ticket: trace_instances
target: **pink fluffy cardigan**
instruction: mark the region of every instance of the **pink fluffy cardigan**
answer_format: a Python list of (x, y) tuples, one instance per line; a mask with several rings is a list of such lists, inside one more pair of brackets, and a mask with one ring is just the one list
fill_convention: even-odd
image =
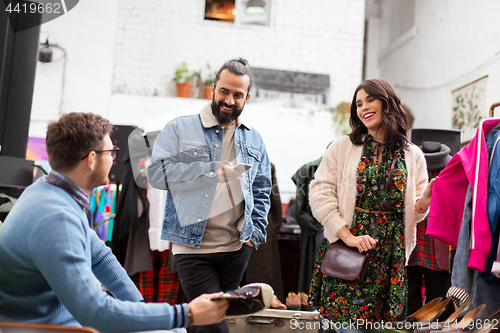
[[(337, 233), (345, 226), (350, 230), (353, 218), (356, 198), (356, 188), (357, 170), (361, 157), (363, 145), (353, 145), (348, 136), (342, 136), (333, 142), (325, 153), (313, 180), (310, 185), (310, 194), (309, 201), (314, 217), (323, 224), (325, 237), (332, 243), (338, 240)], [(428, 211), (418, 213), (415, 206), (416, 202), (423, 194), (428, 182), (427, 168), (424, 153), (416, 146), (411, 143), (405, 153), (405, 160), (408, 173), (404, 203), (405, 207), (404, 217), (405, 227), (406, 264), (416, 243), (416, 223), (424, 218)]]

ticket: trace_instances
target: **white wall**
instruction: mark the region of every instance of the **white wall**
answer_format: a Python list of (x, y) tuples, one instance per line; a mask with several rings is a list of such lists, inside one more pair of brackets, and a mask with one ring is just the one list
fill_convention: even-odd
[(41, 43), (49, 37), (49, 42), (57, 44), (66, 50), (67, 57), (64, 92), (61, 106), (61, 89), (64, 63), (63, 52), (57, 48), (53, 48), (53, 62), (49, 63), (38, 62), (35, 83), (29, 135), (37, 137), (45, 137), (46, 123), (50, 120), (57, 119), (60, 111), (63, 113), (76, 111), (91, 112), (107, 116), (111, 91), (111, 85), (114, 57), (114, 44), (116, 28), (116, 11), (118, 0), (85, 0), (78, 3), (72, 10), (60, 17), (41, 26)]
[[(388, 40), (390, 21), (389, 13), (394, 0), (384, 0), (380, 1), (366, 0), (380, 4), (380, 53), (376, 55), (370, 53), (369, 57), (377, 57), (380, 76), (394, 85), (403, 100), (414, 112), (416, 119), (414, 127), (442, 129), (452, 129), (452, 102), (451, 91), (488, 74), (488, 86), (486, 96), (488, 109), (491, 104), (500, 101), (500, 31), (497, 27), (496, 21), (500, 6), (500, 2), (493, 0), (487, 0), (473, 3), (466, 0), (416, 0), (414, 37), (410, 33), (404, 41), (390, 51), (391, 46)], [(500, 115), (499, 109), (496, 116)], [(483, 112), (487, 116), (487, 110)]]
[[(270, 27), (244, 26), (203, 20), (204, 0), (175, 1), (171, 0), (87, 0), (79, 2), (75, 8), (63, 16), (42, 26), (41, 43), (48, 35), (51, 43), (56, 43), (67, 51), (65, 89), (61, 104), (61, 91), (63, 64), (61, 51), (54, 49), (54, 63), (38, 63), (30, 131), (30, 136), (44, 137), (47, 122), (58, 117), (60, 112), (84, 111), (101, 114), (116, 124), (135, 125), (147, 129), (162, 129), (165, 123), (176, 115), (198, 112), (205, 100), (176, 98), (172, 79), (175, 67), (185, 60), (191, 69), (202, 69), (208, 61), (215, 70), (225, 61), (235, 56), (243, 56), (255, 67), (325, 74), (330, 75), (330, 105), (336, 105), (342, 101), (350, 101), (354, 90), (361, 80), (364, 24), (364, 0), (314, 0), (306, 3), (301, 0), (272, 0)], [(296, 190), (290, 178), (300, 166), (321, 156), (329, 142), (337, 136), (330, 114), (318, 111), (312, 115), (311, 110), (318, 110), (317, 106), (304, 104), (299, 108), (284, 107), (286, 100), (263, 101), (247, 104), (244, 112), (248, 119), (262, 134), (268, 147), (271, 161), (276, 165), (279, 185), (283, 193), (282, 200), (286, 203)]]
[(331, 78), (331, 98), (333, 105), (348, 98), (361, 79), (364, 8), (364, 0), (315, 0), (306, 3), (302, 0), (272, 0), (271, 27), (249, 26), (239, 26), (235, 24), (203, 20), (204, 0), (175, 1), (171, 0), (119, 0), (113, 92), (152, 95), (155, 91), (162, 96), (175, 96), (175, 87), (171, 81), (176, 67), (184, 60), (192, 70), (203, 68), (208, 61), (216, 69), (225, 61), (233, 57), (242, 56), (248, 59), (251, 66), (314, 73), (329, 74)]

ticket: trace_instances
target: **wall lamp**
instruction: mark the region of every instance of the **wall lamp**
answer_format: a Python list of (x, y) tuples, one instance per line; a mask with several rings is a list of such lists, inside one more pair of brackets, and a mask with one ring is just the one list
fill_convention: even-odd
[[(62, 79), (61, 92), (61, 97), (59, 109), (59, 114), (62, 115), (62, 108), (64, 92), (65, 80), (66, 65), (67, 55), (65, 49), (56, 44), (50, 44), (47, 37), (45, 43), (40, 43), (41, 46), (39, 50), (39, 54), (38, 59), (40, 62), (47, 63), (52, 62), (52, 48), (56, 48), (62, 51), (63, 53), (62, 59), (64, 60), (63, 69)], [(57, 61), (62, 58), (55, 60)]]
[(249, 0), (246, 8), (244, 12), (248, 15), (256, 15), (254, 16), (266, 14), (265, 13), (266, 11), (265, 4), (264, 0)]

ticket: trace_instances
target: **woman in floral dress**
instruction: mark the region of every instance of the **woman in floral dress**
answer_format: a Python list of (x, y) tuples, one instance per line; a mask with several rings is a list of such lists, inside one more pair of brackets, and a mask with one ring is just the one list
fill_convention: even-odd
[[(407, 128), (406, 117), (399, 98), (391, 85), (384, 80), (366, 80), (356, 89), (351, 106), (350, 124), (353, 130), (350, 134), (335, 140), (325, 153), (310, 188), (310, 203), (313, 215), (325, 226), (325, 240), (318, 253), (312, 280), (310, 300), (311, 304), (319, 306), (322, 317), (330, 321), (336, 327), (363, 329), (380, 328), (381, 324), (392, 321), (406, 312), (407, 286), (405, 265), (416, 242), (416, 222), (423, 219), (429, 206), (433, 180), (427, 185), (427, 173), (424, 155), (419, 148), (409, 142), (406, 136)], [(363, 252), (370, 250), (370, 263), (363, 280), (357, 283), (334, 278), (323, 274), (320, 267), (328, 244), (339, 240)], [(395, 159), (392, 182), (385, 188), (393, 159)], [(374, 238), (371, 237), (377, 221), (380, 220)]]

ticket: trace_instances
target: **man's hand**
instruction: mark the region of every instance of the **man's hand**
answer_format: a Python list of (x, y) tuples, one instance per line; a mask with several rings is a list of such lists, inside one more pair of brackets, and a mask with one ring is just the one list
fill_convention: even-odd
[(214, 324), (219, 323), (224, 319), (226, 315), (226, 311), (229, 306), (229, 302), (225, 299), (211, 300), (223, 296), (223, 291), (218, 293), (210, 294), (204, 294), (199, 296), (191, 301), (188, 305), (191, 316), (190, 325), (202, 326)]
[(217, 163), (217, 174), (219, 181), (219, 182), (224, 183), (235, 180), (239, 180), (243, 175), (241, 171), (234, 169), (232, 163), (230, 162), (224, 162), (222, 161)]
[(251, 241), (246, 241), (245, 244), (246, 244), (254, 248), (255, 248), (255, 246), (253, 242)]

